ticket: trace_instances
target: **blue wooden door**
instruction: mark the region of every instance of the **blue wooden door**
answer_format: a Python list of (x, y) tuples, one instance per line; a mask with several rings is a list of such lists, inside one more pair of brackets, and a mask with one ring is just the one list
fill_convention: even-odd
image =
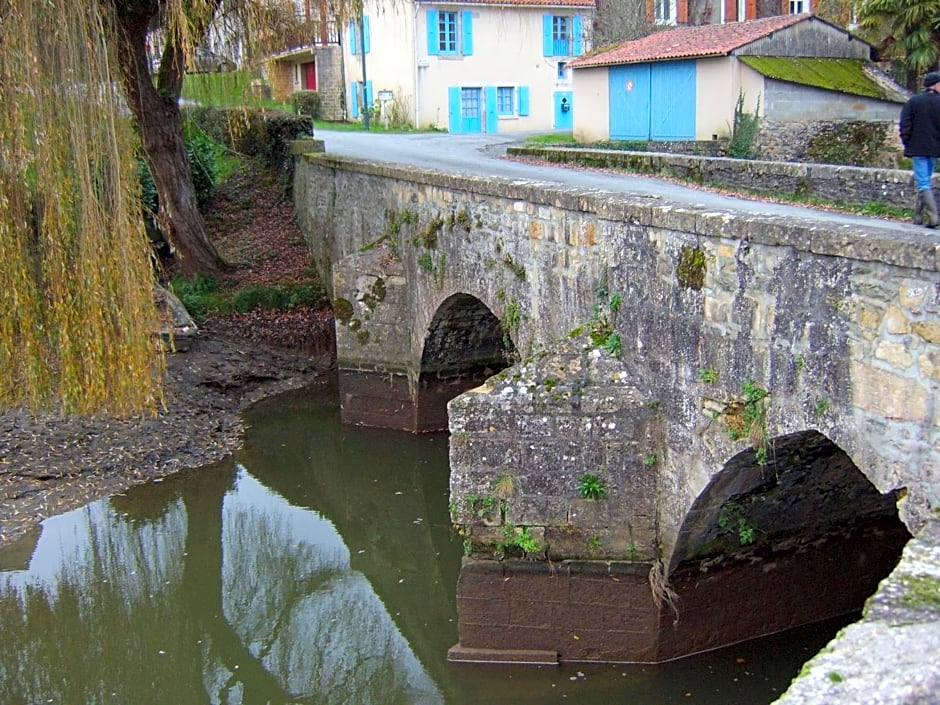
[(645, 140), (649, 138), (650, 114), (650, 64), (634, 64), (613, 67), (609, 69), (609, 120), (610, 140)]
[(696, 82), (696, 65), (694, 61), (676, 61), (651, 64), (650, 99), (650, 139), (655, 140), (691, 140), (695, 138)]
[(571, 91), (558, 91), (553, 93), (554, 109), (554, 129), (563, 130), (571, 130), (573, 127), (573, 106), (572, 102), (573, 94)]
[(461, 133), (478, 133), (482, 132), (483, 121), (482, 120), (482, 114), (481, 88), (461, 88)]
[(483, 121), (482, 88), (465, 88), (453, 86), (448, 89), (448, 121), (449, 131), (454, 134), (475, 133), (481, 133), (483, 129)]

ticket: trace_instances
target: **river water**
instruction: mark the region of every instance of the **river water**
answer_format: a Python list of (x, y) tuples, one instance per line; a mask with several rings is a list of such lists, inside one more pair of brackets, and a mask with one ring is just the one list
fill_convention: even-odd
[(455, 594), (463, 543), (449, 527), (447, 437), (348, 427), (340, 423), (334, 388), (326, 385), (262, 402), (249, 414), (246, 447), (224, 463), (141, 487), (44, 522), (40, 536), (0, 550), (0, 703), (6, 705), (50, 703), (148, 705), (383, 704), (516, 705), (555, 703), (657, 705), (676, 703), (759, 705), (772, 702), (815, 652), (848, 620), (831, 621), (659, 666), (570, 664), (554, 667), (448, 664), (444, 655), (457, 640)]

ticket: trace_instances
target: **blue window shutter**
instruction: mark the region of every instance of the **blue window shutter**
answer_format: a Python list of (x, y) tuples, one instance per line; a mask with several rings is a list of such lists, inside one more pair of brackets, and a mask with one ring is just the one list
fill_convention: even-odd
[(494, 85), (484, 88), (485, 106), (485, 128), (487, 133), (496, 133), (498, 130), (497, 107), (497, 89)]
[(582, 33), (583, 24), (581, 15), (575, 15), (573, 18), (573, 45), (572, 54), (576, 56), (581, 56), (584, 52)]
[(469, 57), (473, 53), (472, 30), (472, 11), (466, 10), (461, 12), (461, 29), (462, 33), (461, 50), (462, 54)]
[(529, 86), (518, 86), (518, 114), (521, 116), (529, 116)]
[(350, 83), (350, 116), (354, 119), (359, 117), (358, 92), (358, 83), (354, 81)]
[(370, 46), (371, 42), (369, 16), (363, 16), (363, 27), (364, 49), (364, 53), (370, 53)]
[(543, 56), (553, 56), (553, 31), (552, 33), (553, 15), (547, 14), (543, 16)]
[(438, 23), (439, 19), (438, 10), (429, 9), (427, 12), (427, 25), (428, 45), (427, 49), (429, 55), (435, 55), (439, 54)]
[(368, 109), (374, 106), (373, 91), (373, 84), (371, 80), (367, 80), (365, 85), (364, 92), (364, 104), (363, 109)]
[(348, 29), (349, 37), (349, 43), (351, 50), (351, 54), (356, 55), (359, 53), (360, 48), (359, 44), (357, 26), (355, 20), (349, 20), (349, 31)]
[(455, 134), (461, 132), (461, 89), (458, 87), (448, 87), (448, 105), (449, 131)]

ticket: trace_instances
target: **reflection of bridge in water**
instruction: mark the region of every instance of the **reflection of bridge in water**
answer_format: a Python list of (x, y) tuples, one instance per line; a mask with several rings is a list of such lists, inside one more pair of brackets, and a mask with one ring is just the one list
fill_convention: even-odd
[(0, 652), (0, 702), (22, 701), (167, 703), (358, 702), (442, 703), (444, 698), (364, 574), (352, 568), (349, 549), (332, 523), (314, 511), (296, 507), (264, 486), (240, 466), (233, 472), (205, 472), (198, 491), (169, 497), (158, 513), (142, 520), (138, 514), (121, 510), (121, 501), (97, 503), (46, 521), (27, 569), (0, 573), (0, 603), (4, 648)]

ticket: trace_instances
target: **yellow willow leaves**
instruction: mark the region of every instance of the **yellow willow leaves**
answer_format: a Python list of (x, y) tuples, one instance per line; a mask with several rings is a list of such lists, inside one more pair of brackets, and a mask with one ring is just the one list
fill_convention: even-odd
[(0, 405), (57, 408), (67, 412), (127, 414), (158, 408), (165, 360), (154, 336), (161, 326), (153, 299), (149, 247), (143, 226), (134, 156), (135, 141), (128, 114), (115, 88), (113, 58), (106, 47), (98, 3), (77, 3), (72, 0), (0, 0), (4, 8), (0, 31), (0, 171)]

